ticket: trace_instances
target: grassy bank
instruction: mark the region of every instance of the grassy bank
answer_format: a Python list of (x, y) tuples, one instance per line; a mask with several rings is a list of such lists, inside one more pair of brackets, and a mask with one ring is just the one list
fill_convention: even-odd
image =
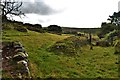
[[(49, 78), (47, 77), (60, 78), (94, 78), (98, 77), (107, 78), (117, 78), (118, 76), (118, 64), (115, 63), (118, 61), (118, 55), (115, 55), (114, 52), (114, 47), (102, 47), (94, 46), (92, 51), (89, 48), (89, 46), (85, 46), (81, 48), (81, 52), (77, 55), (76, 56), (72, 56), (56, 55), (55, 53), (51, 52), (50, 53), (47, 49), (56, 42), (64, 39), (70, 36), (71, 35), (59, 35), (47, 33), (38, 33), (33, 31), (23, 32), (19, 32), (15, 30), (4, 30), (3, 33), (3, 42), (8, 41), (19, 41), (22, 43), (29, 55), (30, 67), (30, 69), (32, 77)], [(3, 76), (6, 75), (8, 74), (3, 74)]]

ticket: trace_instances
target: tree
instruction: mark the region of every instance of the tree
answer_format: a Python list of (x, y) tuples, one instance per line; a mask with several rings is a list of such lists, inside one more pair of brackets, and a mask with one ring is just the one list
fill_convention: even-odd
[(7, 19), (7, 15), (9, 14), (12, 18), (13, 15), (17, 16), (24, 15), (24, 12), (23, 14), (20, 8), (22, 6), (22, 2), (16, 2), (13, 0), (4, 0), (0, 2), (0, 10), (3, 12), (0, 14), (2, 17), (2, 21), (6, 21)]
[(103, 34), (109, 33), (109, 32), (114, 30), (115, 28), (116, 30), (116, 25), (115, 24), (107, 23), (106, 24), (102, 23), (101, 25), (101, 29)]
[(120, 11), (118, 12), (114, 12), (111, 17), (110, 15), (108, 19), (110, 22), (110, 23), (103, 22), (101, 25), (101, 30), (99, 34), (98, 33), (98, 37), (101, 38), (99, 39), (104, 38), (105, 35), (112, 32), (113, 31), (114, 33), (114, 29), (116, 31), (113, 36), (113, 33), (111, 39), (111, 41), (114, 36), (120, 36), (118, 35), (120, 31)]
[(119, 30), (120, 30), (120, 11), (118, 12), (114, 12), (112, 16), (109, 16), (108, 20), (112, 23), (110, 24), (115, 24), (116, 25), (116, 29)]
[(112, 16), (109, 16), (108, 20), (113, 24), (119, 25), (120, 23), (120, 11), (118, 12), (114, 12)]
[(105, 37), (106, 34), (112, 31), (117, 30), (117, 26), (114, 24), (103, 22), (101, 25), (101, 29), (99, 33), (98, 32), (98, 36), (100, 39)]
[(62, 33), (62, 28), (60, 26), (56, 25), (51, 25), (49, 26), (48, 27), (48, 31), (52, 32), (53, 33)]

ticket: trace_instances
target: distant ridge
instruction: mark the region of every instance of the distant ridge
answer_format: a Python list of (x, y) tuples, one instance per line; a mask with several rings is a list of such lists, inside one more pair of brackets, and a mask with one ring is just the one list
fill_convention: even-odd
[(89, 33), (90, 32), (95, 33), (101, 29), (102, 28), (76, 28), (66, 27), (62, 27), (63, 33), (70, 32), (85, 32)]

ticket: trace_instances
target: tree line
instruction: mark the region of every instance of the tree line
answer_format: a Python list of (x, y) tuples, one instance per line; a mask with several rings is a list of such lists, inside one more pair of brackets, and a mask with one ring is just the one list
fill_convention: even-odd
[(98, 33), (99, 38), (104, 38), (106, 34), (111, 33), (109, 32), (114, 32), (110, 35), (113, 35), (111, 37), (117, 36), (120, 37), (120, 10), (119, 12), (115, 12), (111, 15), (109, 17), (107, 20), (110, 22), (106, 23), (108, 22), (103, 22), (101, 25), (101, 30), (99, 34)]

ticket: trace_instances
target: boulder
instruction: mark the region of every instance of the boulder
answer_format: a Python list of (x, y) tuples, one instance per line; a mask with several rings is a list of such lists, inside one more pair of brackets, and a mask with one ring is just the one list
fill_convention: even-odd
[(18, 61), (27, 59), (27, 55), (26, 54), (22, 52), (18, 52), (17, 54), (13, 56), (13, 61)]

